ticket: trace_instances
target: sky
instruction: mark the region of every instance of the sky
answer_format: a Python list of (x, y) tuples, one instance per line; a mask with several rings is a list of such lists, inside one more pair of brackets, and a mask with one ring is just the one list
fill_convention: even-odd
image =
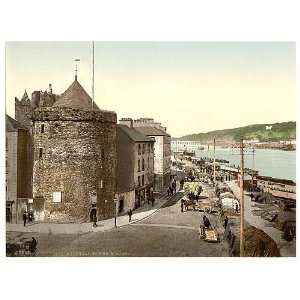
[[(95, 101), (101, 109), (115, 111), (119, 119), (123, 117), (151, 117), (163, 124), (174, 138), (189, 134), (256, 124), (292, 121), (296, 121), (296, 43), (280, 42), (215, 42), (95, 42)], [(78, 58), (78, 80), (88, 93), (92, 96), (92, 42), (7, 42), (6, 47), (6, 112), (14, 118), (14, 97), (21, 98), (26, 88), (29, 97), (34, 90), (46, 90), (51, 82), (53, 89), (53, 93), (62, 94), (74, 80), (74, 59)]]

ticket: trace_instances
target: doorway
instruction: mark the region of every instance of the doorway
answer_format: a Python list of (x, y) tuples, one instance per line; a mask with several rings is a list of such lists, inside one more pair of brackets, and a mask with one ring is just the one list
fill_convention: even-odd
[(12, 207), (11, 203), (6, 203), (6, 223), (11, 223), (12, 221)]

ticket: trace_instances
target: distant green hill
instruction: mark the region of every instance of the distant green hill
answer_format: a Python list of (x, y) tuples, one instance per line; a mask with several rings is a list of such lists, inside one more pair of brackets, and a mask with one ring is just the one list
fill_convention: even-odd
[[(213, 140), (214, 138), (220, 142), (222, 141), (225, 142), (239, 141), (242, 137), (247, 140), (257, 139), (261, 142), (274, 141), (287, 140), (296, 139), (296, 122), (282, 122), (284, 123), (264, 124), (259, 124), (236, 128), (232, 129), (218, 130), (205, 133), (186, 135), (176, 139), (178, 140), (201, 141), (205, 142)], [(265, 126), (273, 126), (268, 131)]]

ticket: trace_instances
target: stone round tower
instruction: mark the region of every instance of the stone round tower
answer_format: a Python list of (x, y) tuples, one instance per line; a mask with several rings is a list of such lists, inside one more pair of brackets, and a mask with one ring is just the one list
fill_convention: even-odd
[(95, 214), (98, 220), (114, 216), (114, 202), (116, 170), (116, 124), (117, 118), (116, 113), (100, 110), (94, 103), (92, 111), (92, 100), (76, 79), (51, 107), (37, 108), (33, 113), (34, 158), (33, 179), (33, 199), (40, 202), (45, 206), (39, 216), (39, 221), (52, 222), (89, 222)]

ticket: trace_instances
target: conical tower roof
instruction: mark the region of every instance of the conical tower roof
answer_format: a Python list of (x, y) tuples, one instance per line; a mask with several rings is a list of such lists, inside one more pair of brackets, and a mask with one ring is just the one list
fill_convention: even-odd
[[(92, 110), (92, 99), (80, 84), (77, 80), (77, 78), (75, 78), (74, 82), (70, 85), (66, 91), (64, 92), (54, 104), (53, 107), (65, 107), (78, 109), (85, 110)], [(100, 110), (94, 102), (93, 109), (96, 110)]]

